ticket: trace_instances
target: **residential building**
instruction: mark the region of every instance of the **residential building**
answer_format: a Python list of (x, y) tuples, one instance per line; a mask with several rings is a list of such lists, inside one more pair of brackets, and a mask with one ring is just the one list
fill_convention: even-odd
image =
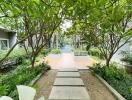
[(0, 50), (4, 50), (10, 48), (16, 43), (17, 39), (16, 32), (5, 30), (7, 29), (0, 28)]

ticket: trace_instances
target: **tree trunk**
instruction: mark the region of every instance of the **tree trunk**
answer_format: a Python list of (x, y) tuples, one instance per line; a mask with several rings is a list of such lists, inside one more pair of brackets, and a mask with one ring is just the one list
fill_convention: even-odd
[(106, 59), (106, 66), (109, 67), (110, 63), (110, 59)]
[(51, 48), (51, 42), (49, 38), (47, 42), (47, 47), (50, 48)]
[(108, 58), (106, 60), (106, 66), (108, 66), (109, 67), (111, 59), (113, 56), (113, 54), (110, 54)]
[(34, 68), (35, 64), (35, 62), (36, 56), (33, 56), (31, 62), (32, 68)]

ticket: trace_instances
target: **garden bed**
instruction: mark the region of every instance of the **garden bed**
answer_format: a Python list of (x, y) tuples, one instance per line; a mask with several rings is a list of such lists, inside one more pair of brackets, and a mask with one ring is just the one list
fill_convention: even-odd
[(50, 53), (53, 54), (61, 54), (61, 51), (58, 49), (52, 49)]
[(121, 95), (112, 87), (101, 77), (98, 75), (94, 73), (92, 74), (97, 77), (106, 87), (115, 97), (117, 100), (127, 100)]
[(92, 100), (116, 100), (116, 99), (104, 85), (105, 84), (101, 84), (103, 83), (97, 78), (88, 70), (80, 70), (79, 73), (80, 71), (81, 78), (82, 78), (86, 88), (88, 91), (89, 95), (91, 99)]
[[(0, 96), (6, 95), (11, 97), (15, 99), (16, 100), (18, 100), (18, 95), (16, 87), (16, 85), (26, 85), (30, 86), (34, 84), (40, 76), (44, 73), (49, 69), (51, 68), (46, 64), (42, 63), (37, 64), (34, 68), (29, 67), (31, 63), (30, 64), (30, 60), (27, 57), (25, 52), (20, 50), (19, 52), (16, 50), (15, 49), (7, 59), (8, 59), (8, 60), (20, 57), (22, 58), (22, 63), (19, 65), (15, 65), (15, 69), (14, 69), (10, 71), (7, 72), (9, 73), (1, 73), (0, 78)], [(45, 55), (49, 53), (49, 51), (46, 52), (46, 50), (42, 50), (38, 56), (37, 55), (36, 61), (38, 61), (44, 57)], [(15, 53), (16, 52), (18, 53)], [(3, 55), (4, 57), (4, 54)], [(11, 66), (12, 68), (12, 65)]]
[(83, 50), (74, 50), (74, 55), (77, 56), (87, 56), (88, 54), (88, 52)]
[(36, 67), (31, 69), (31, 68), (28, 67), (23, 65), (20, 66), (15, 70), (10, 73), (9, 73), (6, 75), (1, 77), (0, 88), (0, 92), (1, 90), (0, 96), (5, 95), (7, 95), (15, 99), (15, 100), (19, 99), (17, 98), (18, 96), (16, 88), (16, 85), (29, 85), (31, 81), (35, 79), (37, 75), (38, 76), (40, 73), (44, 72), (49, 69), (49, 66), (45, 64), (42, 64), (37, 66)]
[(104, 59), (99, 49), (95, 47), (92, 47), (94, 48), (90, 48), (88, 51), (88, 54), (92, 56), (95, 56), (101, 59)]
[(119, 69), (115, 66), (117, 65), (110, 65), (110, 67), (103, 66), (98, 64), (99, 65), (95, 65), (97, 66), (93, 68), (90, 68), (92, 71), (93, 72), (97, 74), (103, 78), (106, 82), (109, 82), (107, 83), (111, 85), (109, 86), (111, 86), (125, 98), (128, 100), (131, 100), (132, 96), (132, 77), (124, 70), (126, 69)]

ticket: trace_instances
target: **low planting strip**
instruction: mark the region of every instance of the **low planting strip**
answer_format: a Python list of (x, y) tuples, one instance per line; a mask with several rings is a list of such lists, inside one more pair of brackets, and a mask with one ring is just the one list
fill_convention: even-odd
[(29, 86), (33, 86), (41, 77), (41, 76), (47, 72), (47, 70), (51, 70), (50, 69), (48, 66), (47, 68), (35, 77), (29, 84)]
[(95, 73), (91, 72), (91, 73), (99, 79), (106, 87), (116, 98), (118, 100), (127, 100), (120, 94), (111, 86), (101, 77)]

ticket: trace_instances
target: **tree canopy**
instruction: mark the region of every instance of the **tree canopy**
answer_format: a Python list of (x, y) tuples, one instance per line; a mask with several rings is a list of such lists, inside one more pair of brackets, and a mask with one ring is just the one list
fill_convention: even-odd
[[(72, 27), (67, 30), (66, 34), (71, 35), (80, 35), (84, 43), (88, 45), (95, 45), (99, 48), (107, 62), (107, 65), (109, 65), (109, 62), (112, 57), (117, 51), (120, 48), (124, 45), (129, 42), (131, 42), (132, 32), (132, 22), (131, 24), (132, 18), (132, 1), (130, 0), (3, 0), (1, 1), (0, 2), (0, 25), (6, 28), (16, 31), (18, 34), (18, 40), (17, 44), (28, 39), (29, 43), (32, 48), (32, 52), (31, 57), (33, 57), (38, 54), (41, 49), (42, 48), (46, 45), (50, 45), (50, 39), (57, 29), (61, 29), (60, 27), (64, 20), (71, 20), (72, 22)], [(38, 42), (33, 42), (32, 38), (35, 34)], [(43, 42), (40, 44), (41, 39)], [(122, 44), (119, 42), (123, 41), (123, 43)], [(9, 50), (11, 51), (13, 48)]]

